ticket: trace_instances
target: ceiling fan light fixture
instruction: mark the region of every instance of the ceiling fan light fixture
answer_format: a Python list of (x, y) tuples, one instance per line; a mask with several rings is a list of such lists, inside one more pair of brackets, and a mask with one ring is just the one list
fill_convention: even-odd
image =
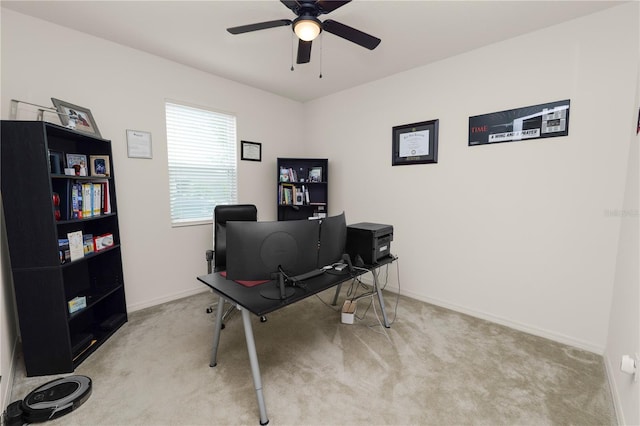
[(300, 17), (294, 21), (293, 25), (293, 29), (298, 38), (304, 41), (312, 41), (318, 36), (321, 31), (321, 23), (318, 19), (311, 17)]

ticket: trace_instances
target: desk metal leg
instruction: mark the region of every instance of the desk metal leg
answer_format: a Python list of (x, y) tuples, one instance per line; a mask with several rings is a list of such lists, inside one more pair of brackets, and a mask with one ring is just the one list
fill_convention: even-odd
[(390, 328), (390, 326), (386, 312), (384, 301), (381, 289), (380, 290), (378, 277), (379, 271), (378, 269), (372, 269), (371, 272), (373, 276), (374, 287), (374, 291), (377, 293), (378, 299), (381, 309), (383, 315), (384, 325), (386, 328)]
[(257, 355), (251, 322), (250, 313), (245, 309), (240, 307), (244, 327), (248, 353), (250, 361), (254, 384), (256, 392), (260, 414), (260, 425), (266, 425), (269, 421), (267, 415), (262, 389), (262, 385)]
[(337, 304), (337, 300), (340, 292), (341, 290), (342, 283), (341, 283), (337, 286), (336, 290), (332, 303), (333, 307), (334, 306)]
[(219, 344), (220, 337), (222, 326), (222, 321), (224, 310), (224, 298), (220, 295), (216, 312), (216, 319), (213, 344), (210, 362), (210, 367), (215, 367), (217, 363), (217, 351)]

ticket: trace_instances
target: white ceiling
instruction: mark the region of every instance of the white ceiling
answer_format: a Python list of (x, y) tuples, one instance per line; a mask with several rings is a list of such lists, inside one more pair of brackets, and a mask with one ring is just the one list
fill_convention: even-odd
[(299, 65), (294, 63), (295, 71), (290, 70), (298, 46), (289, 26), (236, 35), (229, 34), (225, 28), (278, 19), (294, 19), (293, 13), (277, 0), (243, 1), (1, 1), (3, 7), (150, 53), (223, 77), (299, 101), (307, 101), (526, 33), (589, 14), (623, 3), (618, 1), (388, 1), (356, 0), (320, 18), (336, 20), (382, 39), (381, 44), (372, 51), (325, 32), (313, 43), (311, 63)]

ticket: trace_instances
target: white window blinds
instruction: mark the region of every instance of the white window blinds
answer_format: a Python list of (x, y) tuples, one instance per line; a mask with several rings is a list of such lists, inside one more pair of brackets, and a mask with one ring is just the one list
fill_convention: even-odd
[(166, 102), (166, 115), (168, 164), (170, 191), (171, 225), (189, 225), (197, 223), (211, 223), (214, 207), (219, 204), (237, 204), (236, 127), (236, 120), (235, 116), (168, 102)]

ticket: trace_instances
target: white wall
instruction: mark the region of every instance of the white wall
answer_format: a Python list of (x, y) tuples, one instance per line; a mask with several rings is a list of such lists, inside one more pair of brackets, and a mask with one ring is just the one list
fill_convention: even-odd
[[(640, 174), (639, 167), (639, 149), (640, 137), (633, 128), (634, 123), (632, 119), (626, 187), (624, 202), (615, 213), (621, 217), (620, 234), (617, 263), (609, 323), (609, 332), (607, 346), (605, 353), (606, 362), (620, 424), (640, 425), (640, 382), (634, 382), (631, 376), (620, 371), (620, 363), (623, 355), (633, 356), (640, 353), (640, 272), (638, 264), (640, 258), (639, 243), (640, 228), (639, 223)], [(640, 69), (638, 69), (638, 88), (636, 92), (636, 108), (640, 108)]]
[[(301, 133), (302, 113), (299, 103), (182, 66), (144, 53), (4, 9), (1, 13), (2, 54), (0, 111), (2, 119), (8, 119), (11, 98), (43, 105), (51, 105), (50, 97), (55, 97), (91, 109), (103, 137), (112, 140), (127, 303), (130, 311), (139, 309), (205, 290), (195, 277), (206, 272), (205, 250), (211, 247), (212, 230), (211, 225), (171, 228), (169, 215), (168, 186), (164, 114), (165, 98), (237, 114), (238, 138), (263, 143), (263, 162), (238, 161), (239, 201), (256, 203), (261, 220), (275, 220), (276, 156), (304, 155), (297, 136)], [(10, 276), (2, 273), (3, 298), (0, 308), (0, 359), (3, 377), (0, 381), (0, 402), (7, 406), (13, 370), (12, 356), (17, 334)], [(128, 159), (126, 151), (126, 128), (152, 132), (153, 160)], [(8, 266), (7, 251), (2, 247), (2, 267)], [(29, 110), (19, 112), (28, 118)]]
[[(638, 112), (634, 99), (638, 58), (638, 3), (633, 3), (500, 43), (308, 103), (304, 105), (184, 67), (175, 63), (2, 9), (2, 118), (6, 120), (11, 97), (47, 105), (51, 96), (91, 108), (103, 136), (114, 141), (114, 160), (129, 309), (138, 309), (201, 290), (194, 277), (205, 271), (204, 250), (210, 246), (211, 226), (170, 228), (163, 103), (166, 98), (237, 113), (240, 139), (263, 142), (263, 163), (239, 161), (240, 201), (257, 203), (261, 220), (275, 219), (275, 158), (279, 156), (325, 156), (330, 159), (331, 213), (346, 210), (348, 222), (369, 221), (394, 224), (393, 252), (400, 256), (402, 293), (601, 353), (612, 347), (612, 360), (625, 336), (616, 336), (617, 322), (609, 328), (609, 306), (628, 290), (618, 254), (621, 217), (610, 214), (624, 204), (630, 140), (628, 126)], [(467, 125), (469, 116), (564, 99), (571, 99), (570, 136), (561, 138), (475, 147), (467, 147)], [(439, 164), (392, 167), (390, 162), (392, 126), (439, 118), (440, 122)], [(154, 160), (127, 159), (125, 129), (152, 131)], [(622, 307), (621, 314), (626, 320), (635, 311)], [(632, 259), (633, 252), (623, 248), (622, 259)], [(281, 117), (298, 117), (283, 124)]]
[[(217, 77), (110, 42), (3, 9), (2, 21), (2, 118), (8, 118), (10, 99), (14, 98), (43, 105), (51, 105), (50, 97), (55, 97), (91, 109), (103, 137), (112, 140), (127, 301), (130, 309), (134, 310), (203, 290), (195, 278), (199, 274), (206, 273), (205, 250), (211, 247), (212, 226), (171, 227), (169, 214), (167, 160), (165, 137), (164, 100), (171, 99), (236, 114), (238, 118), (238, 138), (263, 143), (263, 162), (239, 161), (239, 201), (256, 203), (260, 219), (275, 219), (275, 157), (289, 155), (303, 155), (297, 135), (301, 134), (302, 113), (299, 103)], [(126, 128), (152, 132), (153, 160), (128, 159), (126, 149)]]
[[(311, 155), (330, 157), (331, 207), (334, 213), (345, 209), (348, 222), (368, 221), (393, 224), (395, 232), (392, 251), (400, 256), (402, 293), (601, 353), (606, 343), (620, 220), (605, 213), (622, 205), (629, 149), (628, 125), (633, 115), (638, 55), (638, 6), (637, 2), (496, 44), (314, 101), (306, 104), (307, 127), (316, 130), (310, 135)], [(571, 99), (569, 137), (468, 147), (467, 117), (563, 99)], [(391, 127), (439, 118), (439, 164), (391, 166)], [(425, 49), (434, 41), (426, 40)]]

